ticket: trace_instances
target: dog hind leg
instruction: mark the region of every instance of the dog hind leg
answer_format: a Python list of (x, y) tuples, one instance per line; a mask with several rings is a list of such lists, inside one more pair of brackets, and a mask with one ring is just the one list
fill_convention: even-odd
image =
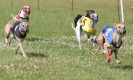
[(11, 36), (10, 32), (6, 34), (5, 37), (5, 42), (6, 46), (8, 46), (9, 47), (11, 43)]
[(5, 42), (7, 46), (9, 44), (9, 40), (8, 40), (10, 35), (9, 34), (5, 36)]
[(100, 33), (97, 40), (97, 45), (98, 43), (99, 49), (100, 49), (102, 53), (107, 53), (104, 51), (104, 47), (105, 39), (103, 35), (103, 33)]
[(81, 25), (79, 24), (77, 24), (75, 32), (76, 32), (77, 39), (79, 44), (79, 45), (80, 50), (82, 46), (81, 43), (81, 34), (82, 30), (81, 29)]
[(19, 47), (18, 45), (16, 50), (15, 53), (16, 54), (17, 54)]

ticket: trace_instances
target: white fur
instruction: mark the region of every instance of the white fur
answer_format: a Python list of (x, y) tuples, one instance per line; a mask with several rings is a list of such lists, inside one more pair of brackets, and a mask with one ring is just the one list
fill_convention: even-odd
[(72, 23), (72, 27), (75, 31), (77, 39), (79, 44), (79, 48), (81, 49), (81, 45), (82, 47), (81, 42), (81, 28), (80, 30), (81, 26), (80, 28), (81, 25), (79, 21), (80, 20), (78, 20), (76, 28), (75, 29)]
[[(81, 41), (81, 36), (82, 30), (84, 31), (84, 30), (83, 28), (81, 31), (82, 25), (80, 22), (80, 20), (78, 20), (76, 28), (75, 28), (73, 23), (72, 22), (72, 27), (75, 32), (78, 42), (80, 50), (82, 46)], [(93, 37), (93, 40), (97, 39), (96, 38), (95, 34)], [(95, 47), (95, 45), (97, 44), (93, 43), (93, 47)], [(87, 38), (88, 41), (91, 41), (89, 40), (91, 39)], [(95, 23), (91, 22), (94, 23), (90, 26), (94, 27), (92, 25)], [(87, 34), (86, 33), (86, 35), (87, 35)], [(90, 35), (89, 34), (89, 36), (90, 36)]]

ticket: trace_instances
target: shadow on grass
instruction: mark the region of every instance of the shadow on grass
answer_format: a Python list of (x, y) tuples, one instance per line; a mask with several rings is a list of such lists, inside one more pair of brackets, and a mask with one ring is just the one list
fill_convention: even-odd
[(48, 56), (40, 53), (36, 53), (32, 52), (33, 53), (28, 53), (28, 56), (31, 57), (38, 57), (47, 58)]
[(31, 38), (27, 38), (24, 40), (29, 41), (41, 41), (45, 40), (46, 42), (46, 39), (39, 37), (33, 37)]
[(133, 69), (133, 64), (129, 65), (120, 65), (110, 67), (113, 69), (121, 69), (125, 70), (129, 69)]

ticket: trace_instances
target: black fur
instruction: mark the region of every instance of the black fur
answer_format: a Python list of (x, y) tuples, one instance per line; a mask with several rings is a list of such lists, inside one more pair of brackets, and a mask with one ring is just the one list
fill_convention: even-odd
[(99, 18), (97, 14), (97, 19), (95, 19), (91, 18), (91, 17), (90, 15), (96, 12), (93, 10), (86, 10), (86, 17), (90, 18), (93, 20), (93, 22), (97, 23), (99, 20)]
[(118, 46), (114, 43), (112, 43), (113, 47), (118, 48), (119, 49), (123, 43), (121, 40), (120, 46), (119, 44)]
[(19, 25), (20, 22), (18, 21), (16, 21), (13, 25), (13, 26), (11, 29), (13, 33), (17, 25)]
[[(77, 26), (77, 22), (83, 15), (78, 14), (75, 18), (74, 20), (75, 28)], [(91, 14), (96, 12), (93, 10), (86, 10), (86, 15), (85, 16), (89, 18), (91, 18), (90, 15)], [(98, 21), (99, 20), (95, 21), (98, 22)]]
[(90, 19), (90, 14), (95, 13), (95, 11), (93, 10), (86, 10), (86, 17), (89, 17)]
[(75, 17), (74, 22), (76, 28), (77, 25), (77, 21), (83, 16), (79, 14)]

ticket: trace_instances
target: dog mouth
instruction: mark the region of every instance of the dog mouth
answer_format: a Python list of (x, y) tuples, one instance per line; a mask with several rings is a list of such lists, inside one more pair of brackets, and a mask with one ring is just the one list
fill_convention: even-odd
[(118, 33), (123, 35), (126, 34), (126, 30), (122, 30), (121, 32), (121, 30), (117, 30)]
[(29, 29), (27, 28), (21, 28), (20, 32), (24, 34), (25, 33), (29, 32)]
[(118, 30), (116, 31), (120, 34), (123, 34), (123, 31)]
[(96, 18), (94, 18), (94, 22), (97, 23), (98, 21), (98, 19)]

